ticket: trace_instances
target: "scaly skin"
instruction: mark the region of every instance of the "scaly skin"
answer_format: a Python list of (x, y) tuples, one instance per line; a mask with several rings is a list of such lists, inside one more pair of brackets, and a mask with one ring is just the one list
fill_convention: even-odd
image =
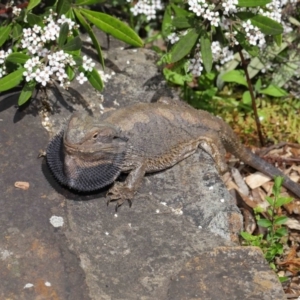
[[(84, 114), (75, 113), (71, 118), (65, 131), (55, 138), (49, 145), (47, 152), (48, 163), (55, 177), (63, 184), (80, 191), (90, 191), (101, 188), (114, 182), (121, 172), (129, 172), (125, 182), (115, 182), (112, 188), (107, 193), (108, 201), (117, 200), (116, 209), (127, 199), (130, 205), (133, 198), (141, 183), (145, 173), (160, 171), (170, 167), (191, 155), (199, 148), (209, 153), (214, 160), (220, 173), (224, 173), (227, 169), (225, 158), (226, 151), (230, 152), (247, 164), (271, 177), (279, 175), (285, 177), (284, 186), (300, 198), (300, 185), (292, 181), (279, 170), (244, 148), (230, 127), (223, 121), (205, 111), (197, 110), (180, 101), (175, 101), (168, 98), (162, 98), (156, 103), (141, 103), (106, 113), (99, 120)], [(59, 158), (59, 151), (63, 151), (63, 156)]]

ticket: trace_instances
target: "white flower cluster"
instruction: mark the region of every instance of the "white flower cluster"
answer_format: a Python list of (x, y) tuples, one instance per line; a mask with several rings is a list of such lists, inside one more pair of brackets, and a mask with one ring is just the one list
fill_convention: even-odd
[(238, 45), (239, 44), (238, 41), (237, 41), (235, 36), (236, 36), (238, 32), (236, 31), (228, 31), (230, 32), (225, 32), (225, 34), (224, 34), (227, 39), (229, 42), (230, 46)]
[(217, 11), (213, 11), (215, 7), (215, 5), (214, 4), (208, 5), (205, 0), (188, 0), (189, 7), (189, 11), (190, 10), (195, 13), (198, 17), (202, 17), (205, 19), (210, 21), (210, 24), (216, 27), (218, 27), (220, 22), (219, 12)]
[(198, 77), (202, 74), (203, 68), (202, 62), (203, 63), (200, 53), (198, 53), (198, 55), (191, 59), (190, 58), (188, 71), (190, 71), (194, 76)]
[[(56, 21), (52, 18), (57, 14), (51, 12), (49, 16), (45, 18), (45, 27), (43, 28), (38, 25), (34, 25), (32, 29), (28, 28), (23, 29), (23, 36), (21, 43), (22, 48), (27, 48), (27, 53), (32, 57), (24, 64), (25, 70), (23, 74), (26, 78), (27, 82), (34, 80), (44, 86), (52, 79), (58, 80), (63, 88), (67, 88), (70, 83), (66, 70), (67, 66), (75, 66), (76, 64), (72, 56), (62, 50), (52, 51), (48, 50), (47, 44), (50, 44), (58, 38), (61, 25), (67, 22), (69, 26), (69, 30), (71, 30), (75, 27), (75, 23), (71, 19), (67, 18), (63, 15)], [(85, 71), (92, 71), (95, 64), (84, 55), (82, 68), (83, 67)], [(80, 84), (84, 83), (87, 79), (82, 71), (76, 78)]]
[(233, 59), (233, 55), (234, 55), (233, 51), (228, 48), (227, 46), (222, 48), (220, 43), (218, 41), (214, 41), (211, 45), (211, 49), (213, 56), (213, 61), (215, 62), (219, 62), (222, 64), (224, 64), (229, 61)]
[[(223, 47), (223, 49), (218, 41), (214, 41), (211, 45), (211, 49), (213, 56), (213, 61), (215, 62), (219, 62), (222, 64), (224, 64), (229, 61), (233, 59), (233, 55), (234, 55), (233, 51), (228, 48), (230, 47)], [(192, 74), (197, 77), (201, 75), (203, 70), (203, 62), (201, 56), (200, 49), (200, 45), (199, 42), (196, 46), (196, 50), (195, 51), (196, 55), (191, 59), (189, 60), (189, 64), (188, 71)]]
[(246, 36), (250, 44), (256, 46), (258, 42), (258, 46), (261, 47), (265, 46), (266, 43), (264, 34), (260, 31), (258, 27), (252, 25), (251, 20), (247, 20), (247, 21), (242, 23), (242, 27), (243, 27), (246, 34)]
[[(161, 1), (162, 0), (139, 0), (131, 9), (132, 13), (136, 16), (137, 15), (142, 14), (146, 15), (148, 21), (156, 18), (156, 12), (157, 10), (161, 10), (163, 9), (163, 5)], [(127, 0), (127, 2), (131, 2), (131, 0)]]
[(237, 8), (238, 0), (226, 0), (228, 1), (223, 1), (222, 6), (224, 10), (224, 13), (227, 14), (235, 13), (237, 10)]
[(71, 19), (67, 18), (63, 15), (56, 21), (52, 18), (58, 14), (54, 13), (51, 13), (51, 11), (49, 17), (45, 17), (45, 27), (43, 28), (38, 25), (34, 25), (33, 29), (29, 28), (23, 29), (23, 39), (21, 40), (22, 48), (28, 49), (28, 54), (37, 54), (41, 56), (43, 51), (46, 52), (49, 50), (43, 46), (47, 43), (54, 41), (58, 38), (60, 30), (61, 25), (68, 22), (69, 28), (69, 33), (74, 28), (75, 24)]
[(10, 53), (12, 53), (12, 50), (10, 49), (7, 50), (9, 51), (0, 50), (0, 78), (2, 78), (6, 73), (6, 67), (4, 63), (5, 60)]
[(13, 15), (18, 16), (19, 16), (21, 12), (21, 8), (19, 8), (15, 6), (14, 7), (13, 5), (12, 10)]
[(195, 76), (198, 77), (202, 74), (203, 68), (203, 63), (200, 50), (200, 45), (201, 44), (197, 43), (195, 51), (196, 55), (195, 53), (194, 58), (190, 59), (189, 62), (188, 71)]
[(172, 33), (167, 37), (171, 44), (172, 44), (176, 43), (179, 39), (178, 33), (177, 35), (174, 31), (173, 33)]
[[(222, 6), (223, 13), (222, 20), (220, 18), (213, 1), (201, 0), (186, 0), (189, 6), (189, 10), (195, 13), (197, 16), (209, 21), (210, 25), (217, 27), (218, 25), (225, 31), (225, 36), (232, 47), (239, 44), (236, 38), (237, 32), (232, 30), (232, 21), (227, 17), (240, 11), (248, 11), (266, 16), (282, 24), (282, 8), (289, 3), (297, 3), (297, 0), (274, 0), (270, 3), (266, 5), (267, 10), (263, 10), (262, 8), (242, 8), (238, 7), (238, 0), (226, 0), (220, 1)], [(244, 21), (246, 22), (240, 21), (240, 31), (244, 32), (249, 43), (249, 44), (257, 46), (262, 49), (265, 47), (266, 43), (265, 37), (258, 27), (254, 26), (251, 22), (251, 20)], [(219, 42), (213, 41), (211, 46), (214, 62), (219, 62), (223, 64), (233, 59), (233, 52), (227, 47), (221, 48)], [(194, 75), (199, 76), (203, 70), (201, 57), (198, 44), (195, 50), (195, 57), (189, 60), (189, 71)], [(173, 32), (167, 37), (171, 44), (175, 43), (179, 40), (180, 34)]]
[(27, 61), (24, 66), (26, 70), (23, 74), (26, 78), (27, 82), (34, 80), (39, 83), (41, 83), (44, 87), (53, 77), (59, 81), (62, 87), (67, 88), (70, 83), (68, 80), (68, 77), (65, 71), (66, 65), (74, 66), (75, 62), (70, 54), (66, 53), (61, 50), (50, 54), (49, 50), (42, 52), (47, 54), (43, 55), (47, 58), (48, 65), (45, 64), (44, 59), (42, 59), (38, 56), (34, 56)]

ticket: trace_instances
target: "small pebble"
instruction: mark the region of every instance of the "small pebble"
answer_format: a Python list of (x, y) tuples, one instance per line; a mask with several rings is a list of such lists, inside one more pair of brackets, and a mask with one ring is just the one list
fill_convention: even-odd
[(59, 227), (63, 226), (64, 222), (63, 218), (59, 216), (52, 216), (50, 219), (50, 221), (51, 225), (57, 228), (58, 227)]

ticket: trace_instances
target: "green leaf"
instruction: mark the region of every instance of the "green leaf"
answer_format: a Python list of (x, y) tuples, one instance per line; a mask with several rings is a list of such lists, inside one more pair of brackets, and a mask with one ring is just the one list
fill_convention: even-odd
[(5, 27), (1, 26), (0, 29), (0, 47), (4, 44), (9, 36), (10, 33), (12, 28), (11, 25), (7, 25), (9, 26), (3, 26)]
[(69, 31), (69, 26), (67, 22), (63, 23), (60, 29), (60, 31), (58, 39), (58, 45), (61, 49), (65, 43), (67, 39)]
[(275, 205), (276, 208), (278, 208), (289, 203), (293, 201), (293, 198), (291, 197), (280, 197), (278, 198), (277, 199)]
[(245, 75), (243, 71), (241, 70), (232, 70), (222, 75), (222, 80), (226, 82), (232, 82), (243, 85), (247, 87), (248, 87), (245, 77)]
[(287, 82), (297, 73), (298, 67), (299, 67), (297, 62), (298, 60), (298, 56), (297, 49), (292, 49), (287, 52), (286, 62), (281, 64), (279, 68), (276, 68), (276, 72), (273, 72), (272, 77), (273, 77), (272, 82), (272, 84), (280, 88)]
[(289, 94), (286, 91), (276, 86), (271, 84), (272, 85), (270, 85), (265, 89), (259, 91), (261, 92), (259, 93), (264, 94), (275, 97), (281, 97), (286, 96)]
[(269, 208), (268, 210), (267, 208), (267, 211), (270, 217), (272, 217), (274, 214), (273, 210)]
[(76, 55), (72, 55), (75, 62), (77, 66), (81, 66), (83, 62), (83, 60), (81, 56)]
[(22, 81), (23, 77), (23, 72), (26, 70), (23, 68), (21, 68), (17, 70), (0, 79), (0, 92), (2, 92), (10, 89), (16, 86)]
[(272, 222), (269, 220), (265, 219), (261, 219), (257, 221), (257, 224), (262, 227), (266, 227), (267, 228), (272, 226)]
[(168, 81), (178, 85), (184, 86), (187, 82), (191, 82), (193, 78), (192, 77), (189, 73), (189, 75), (182, 75), (169, 69), (165, 68), (164, 67), (163, 72), (165, 77)]
[(21, 37), (23, 33), (23, 29), (21, 25), (18, 23), (14, 23), (13, 25), (12, 32), (12, 36), (14, 40), (16, 40)]
[(238, 2), (238, 6), (243, 7), (252, 7), (263, 6), (267, 4), (272, 2), (272, 0), (239, 0)]
[(281, 284), (282, 283), (283, 283), (289, 280), (289, 277), (283, 276), (281, 277), (280, 275), (278, 278)]
[(275, 232), (275, 236), (276, 238), (280, 238), (287, 235), (288, 233), (288, 231), (286, 227), (280, 227), (282, 228), (278, 228)]
[(259, 92), (261, 88), (262, 84), (260, 77), (256, 82), (254, 87), (256, 92)]
[(272, 190), (275, 196), (278, 196), (279, 194), (284, 181), (284, 178), (280, 176), (276, 176), (274, 179), (274, 183), (273, 188)]
[(193, 26), (193, 19), (191, 17), (187, 16), (181, 16), (179, 17), (174, 17), (172, 21), (172, 25), (178, 29), (184, 29), (189, 28)]
[(43, 18), (37, 15), (30, 13), (27, 16), (27, 23), (28, 21), (29, 25), (34, 26), (36, 24), (42, 27), (44, 26), (43, 19)]
[(94, 67), (91, 73), (90, 71), (87, 75), (87, 77), (89, 81), (94, 88), (99, 91), (102, 91), (103, 89), (103, 83), (101, 78), (98, 72)]
[(85, 29), (88, 33), (98, 54), (98, 57), (103, 69), (104, 69), (104, 60), (99, 42), (94, 33), (92, 29), (85, 19), (81, 14), (79, 10), (75, 9), (74, 8), (74, 12), (77, 18), (81, 24)]
[(6, 61), (8, 61), (18, 64), (16, 63), (22, 64), (26, 63), (26, 61), (31, 57), (27, 55), (22, 53), (14, 52), (16, 53), (11, 53), (6, 59)]
[(73, 51), (81, 49), (82, 43), (82, 42), (79, 36), (76, 36), (76, 37), (72, 39), (60, 48), (63, 50), (68, 51)]
[(56, 12), (57, 12), (59, 18), (62, 14), (65, 14), (70, 10), (71, 6), (71, 0), (58, 0)]
[(300, 22), (296, 19), (291, 16), (289, 16), (288, 19), (290, 23), (298, 27), (300, 27)]
[(200, 42), (201, 48), (201, 52), (203, 63), (204, 66), (207, 73), (211, 72), (213, 60), (212, 56), (211, 43), (210, 39), (207, 33), (203, 32), (201, 35)]
[(42, 0), (30, 0), (29, 3), (29, 5), (27, 7), (27, 11), (31, 10), (38, 5), (41, 1)]
[(257, 237), (252, 235), (253, 234), (251, 234), (247, 232), (242, 232), (240, 233), (244, 240), (245, 239), (247, 241), (252, 241), (257, 240)]
[(282, 43), (282, 34), (278, 34), (280, 35), (274, 35), (273, 37), (275, 42), (278, 47), (280, 47)]
[(257, 26), (261, 31), (263, 33), (267, 35), (279, 35), (283, 33), (283, 29), (282, 25), (275, 21), (267, 17), (260, 15), (255, 15), (251, 20), (252, 25)]
[(270, 205), (271, 206), (275, 205), (274, 204), (274, 199), (268, 196), (266, 196), (266, 199), (267, 201)]
[(84, 9), (78, 9), (87, 19), (97, 27), (103, 31), (111, 35), (120, 40), (133, 46), (139, 47), (143, 46), (143, 42), (137, 34), (128, 26), (118, 19), (103, 13), (97, 12), (92, 11)]
[(172, 21), (172, 14), (171, 7), (169, 4), (165, 10), (165, 11), (162, 24), (161, 31), (163, 36), (166, 37), (172, 32), (172, 25), (171, 27)]
[(67, 65), (66, 69), (66, 73), (68, 76), (69, 81), (72, 81), (73, 80), (75, 76), (75, 72), (73, 70), (71, 66)]
[(75, 3), (77, 5), (94, 5), (92, 4), (102, 3), (106, 1), (107, 0), (76, 0)]
[(243, 94), (242, 99), (242, 103), (247, 106), (251, 106), (252, 102), (251, 96), (249, 91), (245, 91)]
[(171, 7), (177, 17), (181, 16), (185, 16), (192, 15), (191, 13), (186, 10), (179, 7), (173, 4), (171, 4)]
[(274, 222), (275, 225), (281, 225), (287, 222), (288, 218), (285, 216), (276, 216)]
[(29, 81), (28, 83), (27, 81), (23, 88), (20, 94), (18, 101), (18, 105), (20, 106), (26, 103), (31, 97), (34, 90), (36, 86), (36, 82), (34, 81)]
[(255, 16), (255, 14), (251, 12), (248, 12), (244, 11), (246, 12), (237, 12), (235, 15), (240, 19), (244, 21), (246, 21), (251, 18)]
[(171, 49), (169, 53), (171, 54), (171, 63), (179, 61), (181, 59), (190, 53), (190, 52), (198, 40), (199, 34), (196, 30), (197, 29), (191, 29), (187, 34), (180, 38), (180, 39)]

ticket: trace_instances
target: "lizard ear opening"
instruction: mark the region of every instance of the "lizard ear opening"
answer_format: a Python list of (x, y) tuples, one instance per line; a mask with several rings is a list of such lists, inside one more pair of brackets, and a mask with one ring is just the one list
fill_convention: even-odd
[(79, 157), (73, 157), (64, 152), (63, 147), (63, 139), (64, 133), (62, 130), (58, 135), (54, 137), (47, 147), (47, 156), (46, 154), (47, 163), (56, 180), (63, 185), (75, 190), (85, 192), (89, 192), (100, 189), (112, 183), (118, 177), (121, 172), (121, 167), (125, 157), (125, 152), (121, 151), (117, 153), (113, 153), (107, 157), (105, 161), (99, 161), (97, 160), (91, 163), (84, 160)]

